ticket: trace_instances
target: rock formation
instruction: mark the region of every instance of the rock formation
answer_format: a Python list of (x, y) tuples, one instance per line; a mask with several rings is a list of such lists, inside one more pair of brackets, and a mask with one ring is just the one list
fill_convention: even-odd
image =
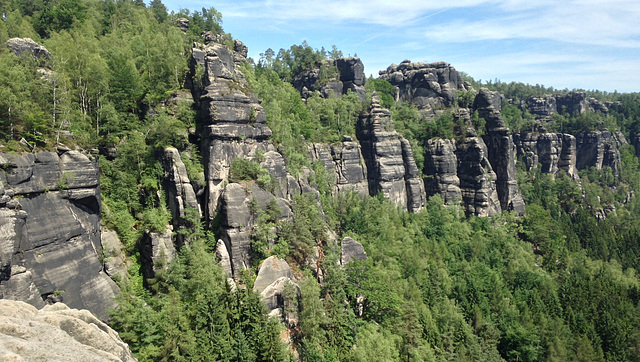
[(444, 62), (430, 63), (419, 62), (415, 63), (405, 59), (400, 65), (391, 65), (385, 70), (379, 72), (380, 78), (387, 81), (397, 88), (396, 101), (405, 101), (416, 105), (421, 112), (429, 118), (436, 116), (441, 109), (454, 106), (457, 96), (457, 91), (469, 88), (465, 84), (460, 74), (449, 64)]
[(0, 293), (4, 298), (24, 300), (40, 308), (47, 301), (63, 300), (72, 307), (90, 310), (100, 318), (107, 318), (107, 309), (114, 306), (113, 298), (118, 291), (117, 285), (104, 273), (101, 260), (99, 175), (97, 161), (78, 151), (61, 149), (57, 152), (40, 152), (35, 154), (0, 154), (0, 163), (5, 171), (0, 171), (0, 181), (3, 185), (0, 201)]
[(352, 238), (346, 237), (342, 240), (341, 247), (341, 265), (344, 266), (350, 262), (355, 261), (360, 261), (367, 260), (367, 256), (363, 246)]
[(40, 66), (45, 66), (47, 61), (51, 60), (52, 56), (50, 52), (44, 47), (29, 38), (12, 38), (6, 41), (7, 46), (15, 55), (20, 56), (26, 53), (30, 54), (36, 59), (40, 60)]
[(176, 257), (176, 250), (174, 246), (172, 231), (169, 226), (163, 233), (153, 232), (147, 231), (143, 236), (140, 249), (142, 269), (144, 275), (148, 278), (154, 278), (156, 273), (160, 269), (168, 270), (169, 263)]
[[(287, 285), (294, 290), (295, 295), (290, 297), (297, 298), (299, 291), (299, 286), (294, 282), (294, 278), (290, 268), (286, 261), (275, 256), (272, 256), (264, 260), (260, 267), (253, 288), (255, 292), (260, 294), (268, 310), (273, 313), (274, 310), (285, 310), (286, 304)], [(292, 316), (286, 316), (289, 320)]]
[(127, 344), (120, 339), (117, 333), (86, 310), (71, 309), (62, 303), (45, 306), (39, 310), (32, 306), (23, 302), (3, 299), (0, 303), (0, 360), (7, 361), (43, 361), (47, 360), (74, 361), (136, 361)]
[(522, 158), (529, 171), (540, 164), (541, 172), (555, 175), (561, 170), (574, 179), (579, 179), (577, 171), (591, 167), (599, 170), (605, 167), (610, 167), (614, 175), (619, 175), (621, 162), (620, 157), (619, 147), (628, 143), (623, 135), (618, 133), (614, 134), (608, 131), (593, 131), (576, 134), (576, 136), (559, 133), (526, 133), (514, 134), (514, 141), (517, 147), (518, 156)]
[(451, 204), (461, 200), (460, 180), (457, 174), (457, 166), (458, 160), (456, 154), (456, 142), (452, 139), (448, 139), (432, 138), (427, 141), (424, 172), (425, 176), (424, 182), (427, 195), (430, 196), (437, 194), (442, 195), (443, 199), (446, 204)]
[[(356, 93), (362, 101), (366, 93), (364, 87), (365, 82), (364, 67), (362, 61), (356, 57), (344, 57), (333, 60), (327, 59), (322, 63), (311, 69), (304, 71), (299, 74), (292, 80), (292, 84), (301, 94), (302, 98), (306, 99), (312, 95), (316, 90), (322, 96), (326, 98), (333, 94), (339, 96), (345, 94), (350, 90)], [(327, 80), (322, 81), (323, 74), (323, 70), (336, 67), (337, 75)]]
[(324, 164), (328, 174), (335, 180), (334, 194), (341, 192), (354, 191), (362, 195), (368, 194), (367, 170), (360, 145), (349, 136), (344, 136), (342, 142), (337, 145), (331, 145), (315, 143), (310, 146), (310, 151), (312, 162), (320, 161)]
[(585, 92), (570, 92), (566, 94), (559, 94), (529, 97), (525, 102), (525, 107), (534, 115), (539, 118), (547, 118), (556, 113), (567, 113), (573, 115), (577, 115), (582, 114), (587, 111), (601, 111), (604, 115), (608, 114), (608, 109), (606, 105), (591, 97), (587, 97)]
[(164, 150), (163, 165), (165, 172), (165, 188), (167, 195), (168, 205), (172, 215), (173, 226), (177, 230), (183, 225), (185, 217), (187, 217), (188, 209), (192, 209), (196, 216), (201, 216), (202, 214), (193, 186), (187, 174), (186, 168), (177, 149), (170, 147)]
[(362, 152), (366, 162), (369, 187), (369, 194), (373, 196), (380, 192), (386, 197), (406, 210), (416, 212), (424, 205), (425, 197), (423, 181), (421, 180), (408, 142), (394, 130), (389, 111), (380, 106), (378, 97), (374, 94), (369, 111), (358, 119), (357, 134), (362, 147)]
[(506, 126), (500, 113), (501, 109), (502, 97), (499, 93), (483, 88), (479, 92), (474, 101), (474, 108), (486, 122), (487, 135), (483, 137), (487, 146), (488, 158), (496, 175), (496, 187), (502, 211), (514, 211), (518, 213), (523, 213), (525, 209), (524, 201), (522, 197), (519, 193), (516, 175), (516, 148), (514, 144), (510, 130)]

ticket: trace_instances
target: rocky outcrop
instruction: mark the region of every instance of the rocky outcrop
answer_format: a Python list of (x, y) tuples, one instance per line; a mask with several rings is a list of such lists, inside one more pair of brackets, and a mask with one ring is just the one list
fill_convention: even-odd
[(440, 194), (446, 204), (452, 204), (461, 200), (460, 180), (457, 174), (457, 166), (458, 160), (456, 154), (456, 142), (452, 139), (448, 139), (432, 138), (427, 141), (424, 172), (425, 176), (424, 182), (427, 195), (432, 196), (436, 194)]
[[(280, 310), (280, 314), (284, 316), (287, 313), (283, 313), (288, 303), (287, 298), (297, 298), (299, 294), (299, 286), (295, 283), (293, 275), (289, 266), (286, 261), (275, 256), (271, 256), (263, 261), (259, 269), (253, 288), (255, 292), (260, 294), (267, 309), (272, 315), (274, 310)], [(286, 295), (292, 291), (294, 295)], [(287, 319), (292, 319), (291, 316), (286, 316)]]
[(547, 118), (556, 113), (567, 113), (573, 115), (583, 114), (587, 111), (599, 111), (606, 115), (609, 111), (606, 105), (591, 97), (587, 97), (586, 92), (571, 92), (564, 94), (559, 94), (529, 97), (525, 102), (525, 107), (534, 115), (539, 118)]
[(360, 145), (349, 136), (344, 136), (342, 142), (336, 145), (331, 145), (316, 143), (310, 145), (310, 151), (312, 162), (322, 162), (326, 168), (327, 172), (334, 181), (334, 193), (353, 191), (363, 195), (368, 194), (367, 170)]
[(369, 187), (369, 194), (374, 196), (380, 192), (386, 197), (406, 210), (416, 212), (424, 205), (425, 197), (423, 181), (419, 176), (412, 154), (410, 146), (394, 129), (389, 111), (380, 106), (378, 97), (374, 93), (370, 110), (359, 118), (357, 125), (357, 135), (362, 147), (362, 152), (366, 162)]
[(341, 246), (341, 265), (344, 266), (349, 263), (353, 261), (362, 261), (367, 260), (367, 256), (363, 246), (359, 243), (353, 239), (349, 237), (345, 237), (342, 241)]
[[(361, 100), (364, 100), (366, 92), (364, 88), (365, 81), (364, 68), (362, 61), (357, 57), (346, 57), (333, 60), (327, 59), (313, 68), (302, 72), (294, 77), (291, 83), (301, 94), (302, 98), (306, 99), (312, 95), (316, 91), (323, 97), (327, 98), (332, 95), (340, 96), (346, 94), (350, 90), (356, 93)], [(321, 79), (328, 76), (324, 73), (330, 72), (330, 69), (335, 69), (337, 74), (334, 75), (330, 74), (328, 79)]]
[(194, 79), (192, 92), (199, 111), (199, 120), (198, 127), (201, 137), (201, 153), (205, 167), (205, 179), (206, 185), (204, 215), (210, 222), (215, 215), (219, 204), (219, 199), (229, 175), (229, 169), (234, 159), (239, 158), (253, 157), (258, 150), (266, 152), (276, 150), (268, 140), (272, 132), (266, 125), (266, 115), (256, 96), (248, 90), (243, 75), (235, 69), (234, 53), (221, 44), (212, 42), (206, 45), (196, 44), (192, 51), (192, 75), (200, 74), (199, 67), (204, 71), (201, 79)]
[(39, 310), (32, 306), (21, 301), (0, 300), (0, 360), (7, 361), (43, 361), (47, 360), (74, 361), (136, 361), (127, 344), (120, 339), (117, 333), (86, 310), (71, 309), (64, 304), (58, 303), (46, 306)]
[(578, 179), (576, 164), (577, 159), (576, 148), (576, 139), (573, 135), (557, 133), (516, 133), (514, 136), (518, 156), (523, 160), (527, 170), (535, 169), (540, 163), (540, 172), (555, 175), (562, 170), (573, 179)]
[(146, 278), (154, 278), (157, 271), (161, 269), (168, 270), (169, 265), (176, 255), (176, 250), (174, 246), (171, 227), (169, 227), (162, 233), (147, 231), (143, 236), (140, 248), (142, 271)]
[(122, 281), (126, 279), (128, 274), (127, 269), (129, 265), (128, 265), (123, 248), (122, 244), (116, 232), (108, 230), (104, 230), (101, 234), (101, 238), (102, 252), (104, 260), (104, 269), (106, 274), (115, 279)]
[(619, 175), (621, 164), (619, 147), (628, 143), (621, 133), (613, 134), (608, 131), (592, 131), (579, 134), (576, 137), (576, 147), (577, 151), (576, 166), (577, 170), (593, 167), (600, 171), (604, 167), (610, 167), (615, 176)]
[(70, 306), (89, 310), (101, 318), (107, 318), (107, 309), (114, 306), (113, 298), (118, 291), (117, 285), (105, 274), (101, 260), (99, 171), (96, 160), (80, 152), (61, 149), (58, 153), (49, 152), (21, 155), (0, 154), (0, 163), (5, 171), (0, 172), (0, 183), (4, 184), (3, 193), (0, 197), (0, 217), (2, 221), (0, 244), (0, 292), (4, 298), (19, 298), (39, 307), (44, 303), (62, 299)]
[(46, 48), (29, 38), (12, 38), (6, 41), (6, 45), (15, 55), (20, 56), (26, 53), (30, 54), (36, 59), (40, 60), (40, 66), (44, 66), (46, 62), (52, 59), (52, 55)]
[(221, 223), (219, 231), (219, 236), (224, 243), (231, 261), (231, 269), (234, 275), (243, 269), (247, 268), (251, 265), (250, 256), (251, 250), (249, 225), (252, 216), (249, 208), (250, 200), (245, 189), (240, 184), (232, 183), (225, 188), (222, 197), (220, 210), (221, 214)]
[(460, 187), (463, 204), (467, 213), (483, 217), (490, 216), (500, 213), (502, 209), (495, 182), (497, 178), (492, 166), (488, 158), (488, 153), (487, 148), (482, 138), (469, 134), (467, 137), (457, 142), (456, 147), (456, 154), (458, 161), (458, 167), (457, 172), (460, 182)]
[(502, 211), (514, 211), (517, 213), (523, 213), (525, 209), (524, 201), (519, 192), (516, 175), (516, 148), (510, 131), (506, 126), (502, 118), (501, 113), (502, 96), (497, 92), (493, 92), (483, 87), (479, 92), (474, 101), (474, 108), (486, 122), (486, 126), (487, 134), (483, 137), (487, 148), (487, 156), (496, 175), (496, 187)]
[(379, 72), (380, 78), (387, 81), (396, 87), (396, 101), (405, 101), (416, 105), (421, 112), (429, 118), (436, 116), (441, 109), (454, 106), (457, 98), (457, 91), (468, 89), (461, 76), (450, 64), (444, 62), (430, 63), (419, 62), (415, 63), (406, 60), (397, 65), (391, 65), (385, 70)]
[(559, 171), (564, 171), (570, 178), (579, 179), (578, 170), (593, 167), (600, 171), (603, 167), (610, 167), (614, 175), (619, 175), (621, 162), (619, 148), (627, 142), (624, 136), (619, 133), (612, 134), (608, 131), (593, 131), (576, 134), (576, 136), (559, 133), (526, 133), (514, 134), (514, 140), (517, 147), (518, 156), (522, 158), (528, 170), (535, 168), (539, 163), (541, 172), (557, 175)]
[(169, 208), (171, 212), (174, 229), (179, 230), (180, 227), (184, 225), (184, 220), (190, 208), (195, 214), (190, 217), (198, 216), (199, 218), (202, 214), (193, 186), (188, 176), (186, 168), (177, 149), (171, 147), (164, 149), (163, 165), (165, 173), (164, 181), (168, 204)]

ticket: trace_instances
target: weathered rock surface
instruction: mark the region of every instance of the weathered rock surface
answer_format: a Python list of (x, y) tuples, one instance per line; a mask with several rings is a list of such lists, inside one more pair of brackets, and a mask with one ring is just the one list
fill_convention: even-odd
[(106, 274), (113, 278), (117, 278), (117, 280), (125, 280), (128, 274), (127, 269), (127, 264), (123, 246), (116, 232), (109, 230), (104, 230), (101, 234), (101, 239), (102, 251), (104, 259), (104, 269)]
[(586, 92), (570, 92), (566, 94), (559, 94), (529, 97), (525, 102), (525, 106), (531, 113), (539, 118), (547, 118), (556, 113), (568, 113), (574, 115), (582, 114), (587, 111), (599, 111), (606, 115), (609, 111), (606, 105), (591, 97), (587, 97)]
[(168, 227), (163, 233), (151, 232), (146, 232), (143, 237), (140, 249), (143, 273), (148, 278), (153, 278), (158, 270), (162, 268), (167, 269), (169, 264), (176, 256), (176, 250), (173, 241), (172, 228)]
[[(365, 80), (364, 67), (362, 61), (357, 57), (344, 57), (333, 60), (327, 59), (322, 63), (311, 69), (300, 73), (292, 80), (292, 84), (301, 94), (302, 98), (306, 99), (312, 95), (316, 91), (323, 97), (327, 98), (332, 95), (340, 96), (346, 94), (350, 90), (356, 93), (362, 101), (366, 93), (364, 88)], [(327, 68), (336, 67), (338, 76), (321, 83), (322, 72), (321, 67)]]
[(261, 295), (263, 302), (266, 306), (268, 311), (272, 311), (278, 309), (284, 309), (286, 300), (287, 286), (289, 285), (296, 295), (292, 297), (296, 298), (299, 293), (299, 286), (294, 282), (293, 275), (289, 266), (286, 261), (275, 256), (271, 256), (263, 261), (259, 269), (254, 285), (253, 290)]
[(46, 48), (29, 38), (12, 38), (6, 41), (7, 46), (12, 52), (18, 56), (20, 56), (25, 53), (29, 53), (35, 58), (41, 60), (41, 67), (44, 63), (52, 58), (51, 54)]
[(514, 141), (517, 147), (518, 155), (523, 158), (528, 170), (535, 168), (539, 163), (541, 167), (541, 172), (555, 175), (561, 170), (574, 179), (579, 179), (577, 171), (594, 166), (598, 171), (604, 167), (610, 167), (614, 175), (619, 175), (621, 162), (619, 148), (627, 142), (622, 134), (613, 134), (608, 131), (592, 131), (578, 134), (574, 136), (569, 134), (555, 133), (528, 133), (514, 134)]
[(457, 173), (457, 166), (458, 160), (456, 154), (456, 144), (454, 139), (447, 139), (433, 138), (428, 140), (426, 148), (425, 163), (424, 174), (425, 172), (425, 187), (428, 197), (437, 194), (442, 195), (443, 199), (446, 204), (452, 204), (461, 200), (460, 180)]
[(321, 144), (317, 143), (310, 146), (310, 151), (312, 162), (320, 161), (324, 164), (328, 174), (335, 181), (334, 194), (341, 192), (354, 191), (362, 195), (368, 194), (367, 170), (360, 145), (348, 136), (344, 136), (341, 144), (333, 145)]
[(496, 187), (495, 181), (497, 177), (488, 159), (488, 153), (487, 148), (482, 138), (474, 136), (460, 140), (456, 146), (456, 154), (458, 161), (458, 174), (463, 204), (467, 213), (479, 216), (492, 216), (502, 211)]
[(0, 155), (0, 161), (6, 165), (5, 171), (0, 172), (4, 191), (0, 198), (5, 202), (0, 204), (0, 217), (4, 223), (0, 230), (3, 236), (0, 244), (0, 292), (3, 297), (24, 300), (39, 307), (46, 301), (61, 300), (73, 307), (88, 309), (100, 318), (107, 318), (106, 310), (114, 305), (113, 298), (118, 292), (117, 286), (104, 272), (104, 267), (101, 261), (99, 176), (97, 161), (78, 151), (63, 151), (58, 154), (50, 152), (22, 155)]
[(576, 139), (573, 135), (557, 133), (516, 133), (514, 136), (518, 156), (522, 158), (528, 170), (535, 169), (539, 163), (541, 167), (540, 172), (551, 174), (555, 176), (562, 169), (571, 179), (578, 179), (576, 164), (577, 159), (576, 148)]
[(226, 247), (231, 261), (231, 268), (234, 275), (251, 265), (250, 260), (251, 245), (250, 240), (249, 224), (251, 221), (250, 200), (245, 189), (240, 184), (232, 183), (227, 186), (223, 191), (220, 209), (221, 215), (221, 223), (219, 231), (219, 235)]
[(369, 194), (374, 196), (379, 192), (406, 210), (417, 212), (424, 204), (424, 185), (418, 174), (409, 144), (394, 130), (389, 111), (380, 107), (378, 96), (374, 94), (369, 111), (358, 120), (356, 132), (362, 147), (362, 152), (366, 162), (369, 187)]
[(349, 237), (345, 237), (342, 241), (341, 246), (341, 265), (345, 265), (353, 261), (360, 261), (367, 260), (367, 256), (363, 246), (359, 243), (353, 239)]
[(516, 175), (516, 148), (511, 133), (505, 124), (500, 113), (501, 109), (502, 97), (498, 92), (493, 92), (483, 87), (479, 92), (474, 101), (474, 108), (486, 122), (487, 135), (483, 137), (487, 147), (487, 155), (490, 162), (496, 175), (496, 187), (502, 211), (514, 211), (518, 213), (523, 213), (525, 209), (524, 201), (519, 192)]
[(117, 333), (86, 310), (69, 309), (65, 304), (59, 303), (48, 305), (40, 310), (24, 302), (0, 299), (0, 360), (7, 361), (41, 361), (48, 360), (71, 361), (136, 361), (126, 343), (122, 342)]
[(164, 150), (163, 166), (165, 171), (165, 189), (167, 193), (168, 206), (171, 211), (174, 229), (178, 230), (183, 224), (189, 208), (197, 214), (190, 216), (196, 216), (200, 217), (202, 214), (193, 186), (188, 176), (186, 168), (177, 149), (170, 147)]
[(385, 70), (379, 72), (380, 78), (387, 81), (397, 88), (396, 100), (409, 102), (415, 104), (421, 112), (429, 118), (434, 117), (439, 109), (454, 106), (457, 95), (457, 91), (467, 89), (460, 74), (449, 64), (444, 62), (428, 63), (419, 62), (415, 64), (408, 60), (406, 60), (397, 65), (391, 65)]
[[(192, 75), (197, 74), (196, 69), (200, 67), (204, 69), (203, 79), (194, 79), (192, 93), (199, 111), (199, 122), (198, 127), (201, 134), (201, 152), (205, 168), (205, 179), (206, 185), (204, 214), (210, 222), (213, 218), (219, 205), (219, 199), (229, 175), (229, 169), (234, 159), (239, 158), (253, 157), (258, 150), (266, 152), (276, 150), (268, 140), (272, 132), (266, 125), (266, 115), (256, 96), (248, 91), (243, 75), (236, 69), (234, 53), (223, 45), (213, 41), (205, 45), (197, 44), (192, 50)], [(247, 50), (237, 43), (240, 51)]]

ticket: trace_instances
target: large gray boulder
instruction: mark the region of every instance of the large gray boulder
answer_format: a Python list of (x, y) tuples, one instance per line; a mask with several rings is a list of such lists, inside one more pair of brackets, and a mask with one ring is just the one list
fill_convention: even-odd
[(0, 300), (0, 360), (7, 361), (43, 361), (47, 360), (70, 361), (136, 361), (128, 346), (119, 337), (117, 333), (86, 310), (72, 309), (61, 303), (46, 306), (40, 310), (24, 302), (7, 300)]
[(258, 293), (260, 293), (266, 289), (270, 285), (282, 277), (293, 279), (293, 275), (287, 262), (283, 259), (281, 259), (276, 256), (270, 256), (261, 263), (258, 274), (254, 283), (253, 290)]
[(261, 295), (263, 302), (272, 316), (274, 309), (279, 314), (289, 320), (296, 318), (288, 313), (286, 309), (288, 299), (297, 299), (300, 292), (300, 288), (294, 281), (293, 275), (289, 266), (286, 261), (275, 256), (271, 256), (263, 261), (259, 269), (254, 285), (253, 290)]
[(46, 61), (50, 60), (52, 57), (51, 53), (44, 47), (29, 38), (12, 38), (6, 41), (6, 45), (12, 52), (18, 56), (20, 56), (25, 53), (29, 53), (35, 58), (41, 61), (42, 66), (46, 64)]
[(367, 260), (367, 256), (363, 246), (352, 238), (346, 237), (342, 240), (341, 247), (341, 265), (345, 265), (353, 261), (362, 261)]

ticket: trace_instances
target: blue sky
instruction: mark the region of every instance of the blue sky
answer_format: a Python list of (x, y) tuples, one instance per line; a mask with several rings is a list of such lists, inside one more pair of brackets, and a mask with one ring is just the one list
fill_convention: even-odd
[(294, 0), (238, 0), (234, 1), (162, 0), (170, 10), (215, 8), (222, 13), (223, 29), (248, 45), (250, 56), (257, 60), (266, 49), (271, 48), (275, 51), (306, 41), (314, 48), (337, 46), (346, 55), (358, 55), (363, 61), (366, 74), (377, 76), (379, 70), (407, 59), (428, 62), (445, 61), (476, 79), (514, 81), (564, 88), (597, 89), (607, 91), (640, 92), (640, 0), (407, 0), (403, 1), (371, 0), (338, 0), (316, 1)]

